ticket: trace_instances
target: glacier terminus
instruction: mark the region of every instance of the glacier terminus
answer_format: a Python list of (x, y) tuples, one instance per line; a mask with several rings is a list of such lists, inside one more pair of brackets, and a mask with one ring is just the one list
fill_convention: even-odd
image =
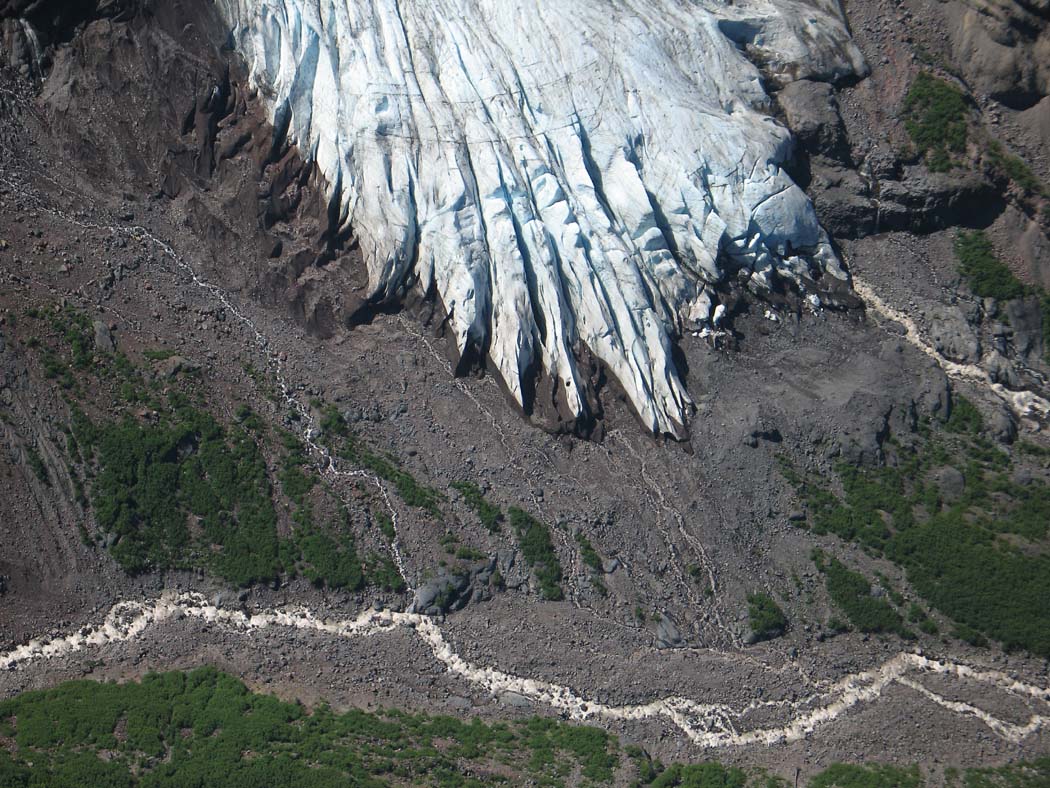
[(645, 426), (657, 434), (685, 435), (692, 403), (672, 360), (673, 337), (710, 326), (720, 313), (714, 286), (733, 274), (759, 292), (785, 282), (807, 294), (824, 276), (848, 282), (807, 197), (781, 167), (791, 153), (791, 134), (771, 117), (762, 75), (776, 80), (844, 78), (866, 69), (835, 2), (823, 0), (225, 0), (218, 2), (274, 123), (324, 175), (341, 223), (354, 229), (367, 263), (370, 299), (394, 301), (414, 287), (441, 300), (460, 353), (484, 351), (518, 404), (528, 406), (528, 375), (542, 370), (553, 382), (555, 405), (570, 419), (587, 415), (580, 355), (589, 352), (616, 377)]

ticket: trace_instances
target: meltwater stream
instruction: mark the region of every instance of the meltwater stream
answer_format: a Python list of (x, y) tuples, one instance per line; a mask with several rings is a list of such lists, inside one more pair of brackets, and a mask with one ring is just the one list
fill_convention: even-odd
[[(428, 616), (401, 612), (368, 610), (351, 619), (321, 619), (304, 608), (247, 612), (216, 607), (199, 594), (168, 593), (150, 601), (118, 602), (100, 624), (86, 626), (66, 636), (34, 640), (0, 656), (0, 670), (17, 670), (40, 660), (57, 659), (85, 650), (134, 640), (173, 619), (197, 619), (249, 637), (256, 631), (283, 627), (346, 639), (371, 637), (403, 627), (415, 633), (448, 672), (493, 695), (514, 693), (575, 720), (598, 718), (625, 720), (668, 719), (696, 745), (712, 748), (748, 745), (771, 745), (799, 740), (821, 727), (832, 723), (858, 706), (878, 701), (894, 683), (908, 687), (930, 702), (953, 713), (978, 720), (1004, 740), (1018, 744), (1050, 723), (1050, 690), (1012, 678), (1004, 673), (904, 652), (874, 668), (847, 676), (820, 691), (797, 701), (755, 701), (738, 706), (703, 701), (680, 696), (663, 697), (644, 704), (615, 705), (595, 702), (572, 688), (471, 663), (458, 655), (436, 622)], [(1029, 708), (1038, 707), (1022, 724), (1003, 719), (973, 704), (951, 700), (923, 685), (918, 679), (929, 674), (981, 684), (1016, 699)], [(784, 720), (775, 726), (743, 729), (748, 714), (763, 709), (784, 714)]]

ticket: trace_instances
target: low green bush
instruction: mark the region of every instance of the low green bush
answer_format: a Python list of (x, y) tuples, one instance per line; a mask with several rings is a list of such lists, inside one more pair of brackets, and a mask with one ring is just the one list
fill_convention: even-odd
[(787, 629), (787, 619), (783, 612), (771, 596), (762, 592), (750, 593), (747, 598), (749, 621), (753, 636), (756, 641), (769, 640), (783, 635)]
[(816, 562), (819, 570), (825, 575), (827, 591), (833, 602), (845, 613), (853, 627), (864, 633), (894, 633), (904, 636), (908, 635), (900, 616), (885, 598), (873, 596), (871, 585), (863, 575), (849, 569), (836, 558), (825, 558), (818, 554)]
[(28, 465), (38, 480), (47, 486), (51, 485), (50, 475), (48, 471), (47, 467), (38, 451), (33, 447), (26, 447), (25, 452)]
[(380, 455), (369, 448), (353, 435), (347, 435), (339, 455), (357, 466), (370, 470), (378, 477), (393, 484), (398, 496), (408, 505), (425, 511), (435, 518), (443, 516), (439, 505), (445, 499), (441, 493), (419, 482), (409, 473), (403, 470), (396, 459)]
[(487, 500), (478, 486), (472, 482), (466, 481), (453, 482), (450, 486), (461, 494), (467, 504), (476, 514), (484, 527), (493, 533), (498, 532), (504, 516), (501, 509)]
[[(950, 422), (917, 440), (913, 447), (895, 446), (892, 466), (877, 468), (837, 467), (842, 495), (832, 493), (821, 481), (806, 479), (792, 470), (792, 481), (808, 505), (811, 529), (818, 534), (830, 533), (863, 546), (871, 554), (889, 559), (904, 569), (909, 583), (931, 606), (951, 619), (964, 640), (979, 642), (970, 632), (1002, 642), (1008, 649), (1024, 649), (1041, 656), (1050, 656), (1050, 609), (1043, 600), (1050, 599), (1050, 558), (1046, 543), (1050, 521), (1050, 486), (1038, 478), (1025, 485), (1014, 482), (1010, 457), (974, 432), (981, 430), (978, 411), (958, 396)], [(836, 571), (826, 576), (830, 592), (834, 586), (841, 600), (859, 605), (863, 626), (898, 631), (898, 616), (884, 600), (872, 607), (868, 582)], [(948, 464), (960, 469), (966, 482), (960, 497), (945, 502), (930, 474)], [(920, 630), (932, 634), (938, 630), (933, 621), (920, 620)]]
[(969, 111), (964, 95), (957, 87), (926, 72), (921, 72), (914, 80), (905, 96), (902, 109), (905, 121), (905, 127), (915, 146), (925, 157), (930, 171), (946, 171), (952, 168), (951, 154), (964, 151), (967, 139), (967, 122)]
[(180, 395), (173, 394), (168, 406), (147, 422), (126, 416), (122, 421), (95, 425), (79, 409), (73, 408), (70, 433), (78, 451), (95, 471), (90, 481), (89, 500), (100, 529), (116, 538), (110, 552), (129, 574), (168, 568), (201, 568), (239, 586), (273, 581), (284, 575), (301, 574), (316, 585), (355, 590), (370, 582), (394, 590), (403, 590), (403, 582), (382, 560), (365, 567), (350, 535), (338, 535), (316, 525), (309, 497), (320, 483), (301, 441), (289, 432), (281, 435), (284, 455), (278, 474), (284, 493), (296, 504), (292, 517), (296, 527), (291, 535), (280, 535), (270, 475), (264, 459), (264, 448), (248, 430), (254, 414), (240, 408), (240, 423), (228, 429)]
[(694, 764), (674, 764), (663, 771), (648, 784), (654, 788), (746, 788), (748, 781), (747, 774), (741, 769), (734, 767), (727, 767), (715, 762)]
[(955, 243), (955, 250), (959, 265), (959, 271), (975, 295), (982, 298), (993, 298), (1002, 301), (1023, 297), (1027, 293), (1027, 289), (1014, 275), (1007, 266), (998, 259), (990, 241), (983, 231), (977, 230), (970, 232), (960, 232)]
[(945, 425), (946, 429), (951, 432), (978, 435), (984, 427), (983, 417), (978, 409), (966, 397), (956, 394), (952, 398), (950, 414)]
[(532, 570), (539, 584), (541, 597), (547, 600), (556, 601), (563, 598), (564, 594), (560, 584), (563, 578), (562, 567), (553, 546), (547, 526), (517, 507), (511, 507), (508, 511), (509, 522), (517, 538), (525, 562)]
[(1023, 159), (1007, 152), (999, 141), (993, 139), (989, 144), (987, 152), (988, 161), (992, 166), (1027, 193), (1048, 196), (1050, 192), (1046, 185), (1042, 183)]
[(904, 767), (880, 764), (868, 765), (859, 765), (838, 763), (831, 766), (813, 778), (808, 784), (808, 788), (923, 788), (925, 782), (920, 773), (918, 766)]
[[(650, 758), (639, 746), (625, 746), (601, 729), (537, 717), (510, 722), (466, 721), (443, 715), (411, 714), (392, 709), (371, 713), (354, 708), (339, 714), (324, 705), (311, 709), (251, 691), (241, 682), (208, 666), (188, 672), (149, 673), (139, 681), (122, 684), (77, 681), (0, 700), (0, 784), (6, 788), (159, 788), (164, 785), (209, 788), (288, 786), (377, 788), (410, 785), (477, 788), (484, 785), (592, 786), (618, 784), (673, 788), (781, 788), (786, 782), (759, 770), (749, 771), (712, 762), (663, 764)], [(918, 766), (834, 764), (807, 781), (810, 788), (925, 788), (927, 782)], [(966, 788), (1043, 788), (1050, 779), (1050, 757), (994, 768), (966, 769), (960, 775)]]
[(599, 573), (603, 571), (603, 561), (585, 534), (581, 531), (576, 531), (575, 539), (580, 549), (581, 558), (584, 564), (594, 571)]

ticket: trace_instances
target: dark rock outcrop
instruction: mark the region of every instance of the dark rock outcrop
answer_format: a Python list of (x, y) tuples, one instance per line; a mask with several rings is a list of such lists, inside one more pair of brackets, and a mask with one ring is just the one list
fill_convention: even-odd
[(497, 567), (497, 559), (494, 557), (487, 561), (478, 563), (464, 570), (452, 571), (442, 567), (436, 576), (423, 583), (417, 588), (408, 612), (434, 616), (441, 615), (461, 609), (471, 602), (477, 602), (490, 598), (489, 583)]

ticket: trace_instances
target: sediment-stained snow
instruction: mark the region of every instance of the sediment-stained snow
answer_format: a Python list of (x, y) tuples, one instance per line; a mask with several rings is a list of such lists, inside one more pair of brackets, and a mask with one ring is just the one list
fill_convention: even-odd
[(671, 359), (671, 336), (708, 320), (714, 303), (708, 285), (743, 266), (760, 290), (780, 275), (797, 282), (822, 274), (845, 278), (807, 198), (778, 165), (789, 152), (790, 135), (763, 112), (769, 104), (752, 57), (786, 78), (826, 78), (858, 71), (864, 64), (830, 0), (570, 0), (220, 0), (237, 46), (251, 65), (253, 80), (269, 103), (276, 125), (314, 159), (330, 184), (344, 223), (351, 224), (364, 249), (373, 299), (397, 299), (407, 287), (433, 288), (446, 309), (461, 353), (473, 345), (486, 351), (514, 397), (523, 404), (523, 379), (537, 363), (556, 380), (562, 406), (575, 416), (586, 411), (576, 354), (585, 347), (616, 375), (645, 424), (658, 433), (681, 434), (692, 404)]

